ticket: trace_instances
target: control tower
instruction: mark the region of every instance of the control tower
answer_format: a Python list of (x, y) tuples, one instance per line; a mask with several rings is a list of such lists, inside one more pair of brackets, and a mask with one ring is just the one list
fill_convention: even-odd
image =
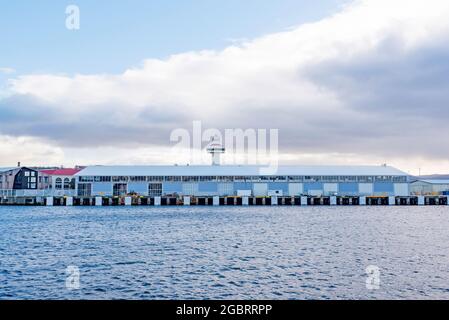
[(211, 141), (207, 148), (207, 152), (211, 154), (212, 156), (212, 165), (215, 166), (219, 166), (220, 164), (220, 158), (221, 154), (225, 153), (225, 149), (219, 140), (220, 139), (216, 136), (211, 139)]

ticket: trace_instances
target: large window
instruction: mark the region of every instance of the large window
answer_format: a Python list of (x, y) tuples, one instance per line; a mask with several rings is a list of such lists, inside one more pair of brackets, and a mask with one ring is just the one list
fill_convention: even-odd
[(127, 184), (117, 183), (113, 185), (113, 196), (123, 196), (127, 194)]
[(69, 190), (70, 188), (70, 180), (69, 178), (65, 178), (64, 180), (64, 184), (63, 187), (64, 185), (64, 190)]
[(149, 195), (150, 197), (161, 196), (162, 194), (162, 183), (150, 183), (149, 186)]
[(62, 178), (56, 178), (55, 183), (55, 189), (59, 190), (62, 189)]
[(393, 182), (400, 182), (404, 183), (407, 182), (407, 177), (405, 176), (397, 176), (393, 177)]
[(91, 196), (91, 184), (89, 183), (82, 183), (78, 184), (78, 196), (83, 197), (87, 197)]

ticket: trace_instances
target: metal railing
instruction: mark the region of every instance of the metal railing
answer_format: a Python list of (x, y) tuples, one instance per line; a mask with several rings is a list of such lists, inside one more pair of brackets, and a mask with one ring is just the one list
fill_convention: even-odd
[(76, 196), (76, 191), (74, 190), (53, 190), (49, 189), (45, 190), (20, 190), (4, 189), (0, 189), (0, 196), (5, 197), (52, 197), (50, 196), (57, 197), (72, 196)]

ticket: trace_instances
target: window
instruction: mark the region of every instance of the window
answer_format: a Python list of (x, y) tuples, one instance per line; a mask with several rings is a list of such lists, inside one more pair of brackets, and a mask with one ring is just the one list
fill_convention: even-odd
[(161, 196), (162, 194), (162, 183), (150, 183), (149, 186), (149, 192), (148, 192), (150, 197)]
[(81, 182), (92, 182), (94, 181), (94, 177), (90, 176), (83, 176), (81, 177), (80, 175), (79, 180)]
[(216, 177), (214, 176), (202, 176), (198, 178), (200, 179), (199, 180), (202, 182), (209, 182), (216, 181)]
[(146, 176), (131, 176), (130, 179), (130, 181), (135, 182), (145, 182), (146, 180)]
[(195, 182), (199, 181), (199, 177), (197, 176), (184, 176), (183, 178), (182, 176), (182, 181), (187, 182)]
[(55, 181), (55, 189), (59, 190), (62, 189), (62, 180), (61, 178), (57, 178)]
[(65, 178), (64, 181), (64, 190), (66, 190), (70, 189), (70, 180), (69, 178)]
[(83, 197), (91, 196), (91, 184), (89, 183), (81, 183), (79, 184), (78, 185), (78, 196)]
[(358, 178), (358, 182), (362, 182), (369, 183), (373, 182), (373, 177), (371, 176), (359, 176)]
[(111, 177), (109, 176), (95, 176), (94, 179), (95, 182), (109, 182), (111, 181)]
[(149, 178), (148, 176), (148, 181), (149, 181), (152, 182), (150, 181), (158, 182), (160, 181), (161, 183), (164, 179), (164, 177), (162, 176), (150, 176)]
[(285, 176), (277, 176), (273, 177), (274, 179), (274, 181), (287, 181), (287, 177)]
[(407, 177), (405, 176), (397, 176), (393, 177), (393, 182), (407, 182)]
[(121, 183), (117, 183), (113, 185), (113, 196), (123, 196), (127, 194), (127, 184)]
[(112, 176), (112, 181), (115, 182), (128, 182), (128, 178), (130, 177), (124, 176), (114, 176), (113, 178)]
[(165, 179), (166, 182), (180, 182), (182, 180), (180, 176), (166, 176)]

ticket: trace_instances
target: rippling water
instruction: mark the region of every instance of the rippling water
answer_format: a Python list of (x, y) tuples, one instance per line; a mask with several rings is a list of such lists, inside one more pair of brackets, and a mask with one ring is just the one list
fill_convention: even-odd
[[(449, 207), (249, 207), (245, 208), (171, 207), (154, 208), (134, 207), (97, 208), (89, 207), (0, 207), (0, 299), (277, 299), (372, 299), (376, 298), (411, 299), (449, 298)], [(367, 290), (365, 269), (369, 264), (380, 267), (380, 289)], [(80, 290), (66, 289), (66, 266), (78, 266), (80, 273)]]

